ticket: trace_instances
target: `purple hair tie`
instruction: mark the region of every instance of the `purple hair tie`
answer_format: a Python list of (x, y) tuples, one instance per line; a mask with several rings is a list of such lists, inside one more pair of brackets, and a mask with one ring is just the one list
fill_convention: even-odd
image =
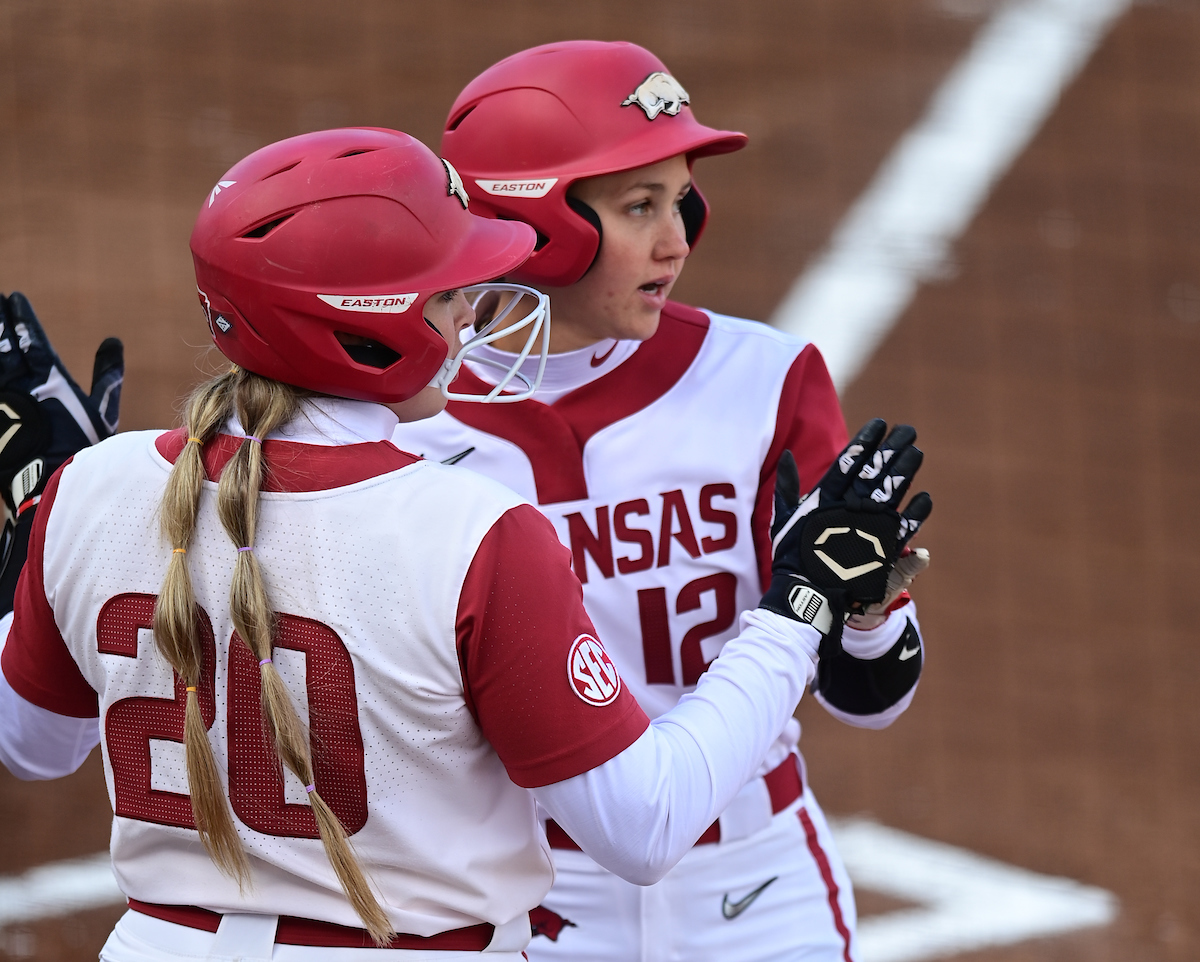
[(244, 437), (246, 441), (247, 440), (252, 441), (261, 445), (263, 442), (258, 437), (246, 434)]
[(305, 791), (308, 793), (312, 793), (315, 789), (315, 783), (305, 786)]
[(268, 657), (260, 660), (259, 665), (260, 668), (265, 665), (269, 663), (273, 663), (272, 658)]
[(253, 546), (242, 546), (237, 549), (239, 553), (253, 550)]

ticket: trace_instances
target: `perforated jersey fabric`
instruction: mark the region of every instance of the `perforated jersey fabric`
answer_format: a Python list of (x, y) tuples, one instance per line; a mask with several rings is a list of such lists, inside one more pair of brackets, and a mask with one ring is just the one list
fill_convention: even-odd
[[(549, 888), (552, 867), (527, 786), (569, 778), (616, 755), (642, 734), (648, 721), (625, 690), (606, 705), (587, 704), (572, 687), (566, 670), (569, 647), (581, 633), (592, 633), (562, 549), (546, 521), (511, 492), (487, 480), (413, 458), (384, 441), (334, 447), (267, 440), (264, 450), (276, 489), (263, 492), (256, 552), (280, 617), (275, 662), (300, 706), (311, 705), (317, 782), (344, 824), (398, 931), (424, 936), (483, 921), (499, 926), (523, 915)], [(148, 625), (172, 549), (160, 538), (156, 511), (173, 457), (187, 440), (179, 432), (123, 434), (79, 454), (52, 482), (42, 503), (3, 661), (5, 677), (22, 698), (61, 715), (100, 715), (106, 779), (116, 815), (111, 849), (118, 883), (134, 899), (228, 911), (295, 915), (353, 926), (360, 924), (342, 893), (317, 836), (302, 784), (275, 769), (258, 714), (258, 662), (235, 636), (226, 605), (236, 550), (215, 518), (215, 484), (207, 482), (188, 562), (210, 634), (198, 696), (254, 869), (253, 886), (245, 895), (213, 866), (192, 828), (181, 741), (184, 686), (154, 649)], [(222, 435), (204, 449), (210, 474), (242, 441)], [(534, 620), (513, 617), (534, 600), (538, 607)]]

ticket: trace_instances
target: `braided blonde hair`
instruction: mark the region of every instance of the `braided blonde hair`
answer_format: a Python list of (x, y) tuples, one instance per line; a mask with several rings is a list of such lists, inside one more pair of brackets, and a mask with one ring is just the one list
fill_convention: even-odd
[[(201, 840), (217, 867), (244, 887), (249, 883), (250, 863), (239, 837), (204, 723), (196, 690), (200, 683), (202, 649), (197, 604), (187, 562), (205, 478), (201, 449), (235, 413), (248, 435), (222, 470), (217, 489), (218, 516), (228, 536), (238, 548), (254, 548), (257, 530), (261, 487), (265, 468), (261, 445), (249, 438), (265, 438), (297, 415), (302, 401), (312, 393), (236, 368), (197, 387), (187, 402), (184, 421), (190, 437), (171, 470), (161, 507), (162, 529), (173, 550), (153, 616), (156, 646), (187, 686), (184, 742), (191, 803)], [(308, 787), (315, 783), (308, 735), (287, 688), (271, 660), (276, 620), (260, 566), (252, 550), (237, 551), (229, 602), (234, 627), (260, 663), (262, 714), (280, 762)], [(337, 816), (314, 788), (308, 794), (323, 846), (348, 899), (377, 945), (387, 945), (396, 934), (370, 887)]]

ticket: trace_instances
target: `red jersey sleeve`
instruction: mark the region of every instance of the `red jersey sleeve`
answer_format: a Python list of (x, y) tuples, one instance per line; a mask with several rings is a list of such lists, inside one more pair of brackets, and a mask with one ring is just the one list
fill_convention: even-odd
[(756, 555), (764, 589), (770, 578), (771, 549), (769, 536), (776, 470), (782, 450), (790, 449), (796, 461), (803, 494), (812, 489), (848, 442), (848, 436), (837, 395), (821, 354), (815, 345), (809, 344), (799, 354), (786, 375), (779, 402), (774, 437), (760, 471), (759, 486), (752, 521)]
[(98, 696), (84, 678), (61, 637), (45, 592), (43, 565), (46, 529), (62, 472), (69, 460), (53, 474), (47, 484), (37, 508), (30, 537), (27, 559), (18, 581), (14, 601), (14, 619), (0, 659), (0, 666), (11, 687), (26, 701), (60, 715), (83, 718), (99, 717)]
[(550, 522), (528, 504), (508, 510), (489, 531), (475, 555), (462, 588), (457, 615), (458, 654), (469, 708), (516, 784), (529, 788), (564, 780), (599, 766), (631, 745), (648, 728), (649, 720), (623, 683), (603, 651), (582, 603), (582, 590), (570, 566), (570, 552), (560, 543)]

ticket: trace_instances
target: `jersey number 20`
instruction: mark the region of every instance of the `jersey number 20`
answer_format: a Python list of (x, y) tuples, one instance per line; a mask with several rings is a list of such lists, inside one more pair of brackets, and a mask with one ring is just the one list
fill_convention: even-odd
[[(353, 665), (345, 645), (329, 626), (297, 616), (279, 613), (275, 647), (303, 652), (306, 657), (306, 683), (315, 778), (318, 789), (350, 835), (362, 829), (368, 816), (363, 742), (358, 717)], [(248, 646), (234, 633), (229, 644), (227, 718), (229, 797), (236, 816), (253, 830), (269, 835), (317, 839), (319, 834), (310, 806), (286, 803), (282, 768), (266, 733), (260, 706), (259, 666)], [(182, 679), (174, 677), (174, 698), (131, 697), (115, 702), (106, 713), (106, 741), (115, 784), (115, 815), (192, 829), (196, 828), (189, 796), (151, 788), (151, 740), (183, 742), (186, 689)], [(136, 658), (140, 631), (151, 629), (156, 595), (128, 593), (107, 600), (97, 618), (97, 649), (102, 653)], [(204, 653), (197, 695), (206, 728), (215, 722), (215, 643), (209, 615), (197, 608)]]

